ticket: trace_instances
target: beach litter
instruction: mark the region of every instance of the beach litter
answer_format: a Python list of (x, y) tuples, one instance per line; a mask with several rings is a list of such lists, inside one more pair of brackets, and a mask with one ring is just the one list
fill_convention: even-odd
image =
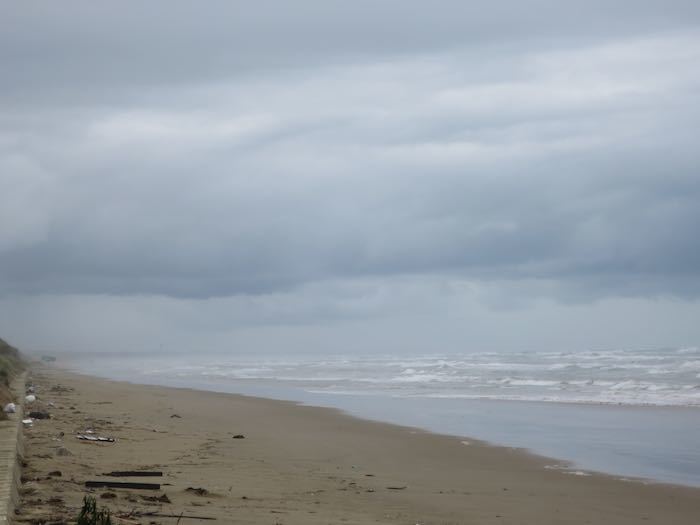
[(159, 496), (150, 496), (142, 495), (141, 498), (145, 501), (153, 502), (168, 503), (172, 503), (167, 494), (163, 494)]
[(46, 419), (50, 419), (51, 415), (47, 412), (41, 411), (33, 411), (29, 413), (29, 417), (33, 419), (37, 419), (41, 420)]
[(23, 419), (22, 422), (25, 427), (31, 427), (33, 424), (33, 420), (28, 418), (27, 419)]
[(193, 493), (199, 496), (205, 496), (209, 495), (209, 491), (208, 490), (204, 488), (199, 488), (189, 487), (184, 491)]
[(241, 434), (238, 434), (233, 436), (233, 439), (244, 439), (245, 437), (245, 436)]
[(32, 403), (36, 401), (36, 397), (34, 394), (30, 394), (25, 396), (25, 401), (28, 403)]
[(15, 413), (16, 411), (16, 407), (15, 403), (8, 403), (4, 406), (3, 411), (6, 413)]
[(106, 442), (113, 443), (116, 441), (115, 438), (109, 437), (90, 435), (92, 434), (79, 434), (75, 437), (80, 440), (94, 442)]

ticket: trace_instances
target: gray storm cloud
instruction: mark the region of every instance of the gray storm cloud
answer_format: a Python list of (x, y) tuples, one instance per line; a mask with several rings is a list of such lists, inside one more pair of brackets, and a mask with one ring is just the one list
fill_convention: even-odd
[(453, 304), (454, 290), (469, 282), (472, 290), (492, 287), (483, 304), (517, 304), (521, 295), (574, 303), (627, 298), (695, 300), (700, 292), (700, 162), (696, 134), (700, 118), (700, 8), (696, 2), (586, 2), (494, 2), (479, 8), (463, 2), (305, 2), (214, 3), (150, 2), (148, 6), (63, 3), (31, 8), (20, 4), (4, 5), (0, 28), (0, 295), (6, 303), (19, 298), (88, 296), (101, 297), (160, 297), (177, 301), (212, 301), (230, 313), (210, 316), (221, 323), (315, 322), (320, 319), (377, 316), (396, 311), (411, 281), (432, 298), (429, 304)]

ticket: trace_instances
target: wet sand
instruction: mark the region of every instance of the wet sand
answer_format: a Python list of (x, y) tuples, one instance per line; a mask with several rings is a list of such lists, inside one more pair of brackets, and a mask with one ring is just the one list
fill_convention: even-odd
[[(38, 420), (23, 432), (25, 450), (21, 507), (15, 523), (62, 523), (75, 518), (85, 493), (94, 493), (99, 503), (123, 518), (115, 523), (178, 523), (178, 517), (144, 516), (144, 513), (183, 515), (180, 524), (214, 522), (190, 516), (216, 518), (216, 523), (311, 524), (346, 523), (447, 524), (623, 524), (631, 523), (694, 524), (700, 515), (700, 489), (625, 481), (602, 475), (580, 476), (543, 467), (553, 461), (514, 450), (408, 428), (353, 418), (331, 409), (301, 406), (292, 403), (236, 395), (130, 384), (71, 374), (60, 370), (36, 366), (29, 380), (36, 385), (39, 401), (29, 408), (49, 411), (52, 419)], [(161, 490), (85, 489), (88, 479), (161, 483)], [(115, 478), (101, 475), (116, 470), (163, 470), (163, 478)], [(75, 435), (86, 430), (115, 439), (115, 443), (97, 443), (78, 440)]]

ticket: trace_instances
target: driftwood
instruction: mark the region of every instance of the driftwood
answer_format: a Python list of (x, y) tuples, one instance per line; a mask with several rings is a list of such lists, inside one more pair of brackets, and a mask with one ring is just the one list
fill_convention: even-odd
[(103, 473), (104, 476), (119, 477), (162, 477), (164, 472), (158, 471), (113, 471), (111, 472)]
[(217, 517), (203, 516), (199, 516), (180, 514), (174, 514), (155, 512), (137, 512), (131, 515), (138, 517), (161, 517), (174, 518), (187, 519), (210, 520), (217, 520)]
[(140, 525), (140, 522), (122, 517), (118, 516), (112, 516), (113, 519), (118, 520), (117, 522), (118, 524), (131, 525)]
[(99, 480), (101, 481), (86, 481), (84, 486), (92, 488), (123, 488), (132, 489), (155, 490), (160, 490), (160, 484), (148, 483), (122, 482)]

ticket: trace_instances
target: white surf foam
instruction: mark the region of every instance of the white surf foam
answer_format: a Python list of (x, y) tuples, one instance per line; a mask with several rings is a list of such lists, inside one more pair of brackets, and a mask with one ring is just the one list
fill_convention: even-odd
[(215, 362), (181, 363), (168, 367), (158, 366), (143, 373), (183, 378), (196, 376), (224, 380), (269, 380), (299, 384), (308, 391), (320, 391), (340, 394), (366, 392), (397, 397), (474, 398), (586, 403), (608, 403), (638, 405), (700, 406), (700, 351), (695, 347), (641, 352), (620, 350), (581, 352), (514, 353), (510, 354), (472, 353), (453, 355), (406, 357), (386, 356), (358, 358), (325, 356), (318, 360), (267, 359), (260, 362), (230, 358), (223, 363), (220, 358)]

